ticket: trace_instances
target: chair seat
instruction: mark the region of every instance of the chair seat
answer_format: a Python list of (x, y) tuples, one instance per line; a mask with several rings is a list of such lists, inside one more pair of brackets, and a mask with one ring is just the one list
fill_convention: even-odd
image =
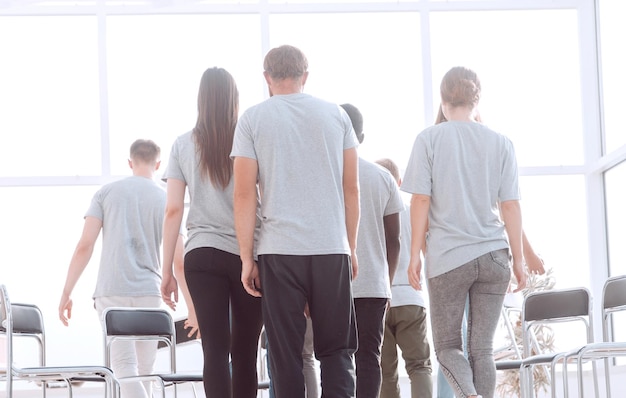
[(174, 383), (172, 384), (187, 382), (202, 382), (203, 378), (202, 374), (193, 374), (157, 374), (156, 376), (160, 377), (164, 382), (169, 383)]

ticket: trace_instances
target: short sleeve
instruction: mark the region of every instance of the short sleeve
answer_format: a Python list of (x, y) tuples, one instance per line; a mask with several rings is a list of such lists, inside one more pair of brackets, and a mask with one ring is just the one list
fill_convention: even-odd
[(422, 132), (417, 137), (414, 143), (413, 147), (401, 186), (401, 190), (413, 194), (421, 194), (430, 196), (432, 187), (432, 150), (426, 132)]
[(240, 157), (244, 157), (258, 160), (254, 145), (254, 141), (253, 132), (249, 120), (250, 120), (248, 111), (242, 115), (242, 116), (238, 122), (235, 131), (232, 150), (230, 156), (231, 158)]

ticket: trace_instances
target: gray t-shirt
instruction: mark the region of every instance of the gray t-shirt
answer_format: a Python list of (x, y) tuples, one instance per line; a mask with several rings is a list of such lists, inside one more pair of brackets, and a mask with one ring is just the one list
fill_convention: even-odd
[(426, 307), (423, 291), (414, 289), (409, 283), (408, 274), (408, 267), (410, 260), (411, 231), (410, 216), (410, 206), (405, 203), (405, 207), (400, 214), (401, 230), (400, 254), (397, 269), (391, 286), (392, 298), (390, 304), (391, 307), (396, 307), (408, 305), (417, 305), (422, 307)]
[(172, 147), (169, 162), (163, 180), (171, 178), (185, 182), (188, 188), (190, 203), (186, 222), (187, 234), (187, 239), (185, 243), (185, 253), (200, 247), (211, 247), (234, 254), (239, 255), (239, 249), (234, 226), (233, 197), (233, 178), (225, 189), (213, 186), (208, 175), (203, 181), (200, 173), (199, 164), (199, 155), (196, 151), (192, 131), (178, 137)]
[(427, 195), (431, 197), (426, 257), (426, 276), (431, 278), (452, 270), (488, 252), (509, 247), (504, 226), (499, 216), (498, 203), (510, 200), (519, 200), (518, 169), (513, 146), (508, 138), (491, 130), (482, 124), (472, 122), (450, 121), (427, 128), (416, 138), (403, 181), (401, 189), (409, 193)]
[(261, 227), (258, 243), (258, 254), (307, 255), (350, 254), (345, 221), (345, 208), (343, 190), (343, 150), (355, 147), (357, 143), (349, 117), (340, 106), (318, 99), (307, 94), (299, 94), (275, 95), (263, 102), (248, 109), (241, 117), (237, 125), (231, 156), (256, 159), (259, 169), (258, 181), (261, 194)]
[(160, 248), (166, 197), (166, 192), (154, 180), (137, 176), (132, 176), (103, 186), (94, 196), (85, 217), (90, 216), (102, 220), (103, 224), (102, 228), (103, 232), (101, 258), (96, 287), (93, 297), (128, 296), (160, 296), (161, 271)]
[(353, 281), (353, 298), (391, 298), (384, 223), (382, 219), (386, 216), (399, 213), (403, 208), (403, 204), (397, 183), (388, 170), (376, 164), (359, 158), (360, 203), (361, 214), (358, 233), (357, 254), (359, 267), (357, 276)]

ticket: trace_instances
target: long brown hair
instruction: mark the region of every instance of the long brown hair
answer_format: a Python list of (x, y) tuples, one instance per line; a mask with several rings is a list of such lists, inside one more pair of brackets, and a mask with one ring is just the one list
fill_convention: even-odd
[(201, 79), (198, 97), (198, 116), (196, 125), (193, 130), (193, 134), (196, 146), (196, 150), (199, 155), (199, 165), (203, 180), (208, 175), (212, 184), (223, 189), (229, 184), (233, 171), (233, 163), (230, 157), (233, 141), (234, 132), (238, 116), (239, 94), (235, 81), (231, 74), (222, 68), (213, 67), (206, 70)]

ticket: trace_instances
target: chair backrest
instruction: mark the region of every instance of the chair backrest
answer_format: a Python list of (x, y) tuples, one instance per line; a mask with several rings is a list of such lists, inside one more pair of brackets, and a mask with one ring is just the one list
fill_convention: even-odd
[(114, 343), (119, 340), (150, 341), (161, 342), (165, 344), (169, 352), (170, 366), (170, 372), (176, 373), (176, 356), (175, 351), (176, 333), (173, 319), (168, 311), (158, 308), (140, 308), (112, 307), (104, 310), (102, 315), (104, 330), (104, 339), (105, 361), (106, 366), (111, 366), (110, 360), (111, 348)]
[(45, 335), (43, 316), (41, 311), (38, 306), (30, 304), (16, 303), (11, 303), (12, 322), (13, 330), (12, 328), (13, 340), (17, 337), (22, 337), (31, 338), (35, 340), (38, 346), (38, 366), (45, 366), (46, 360)]
[(527, 295), (524, 300), (522, 311), (522, 328), (524, 352), (524, 356), (527, 357), (531, 355), (531, 339), (533, 335), (532, 328), (542, 325), (553, 323), (581, 321), (585, 327), (587, 343), (593, 342), (592, 309), (591, 295), (588, 289), (581, 287), (580, 288), (562, 289), (534, 292)]
[(611, 277), (604, 283), (603, 293), (602, 314), (603, 340), (607, 342), (612, 341), (610, 326), (611, 315), (617, 312), (624, 311), (626, 310), (626, 275), (621, 275), (619, 276)]

